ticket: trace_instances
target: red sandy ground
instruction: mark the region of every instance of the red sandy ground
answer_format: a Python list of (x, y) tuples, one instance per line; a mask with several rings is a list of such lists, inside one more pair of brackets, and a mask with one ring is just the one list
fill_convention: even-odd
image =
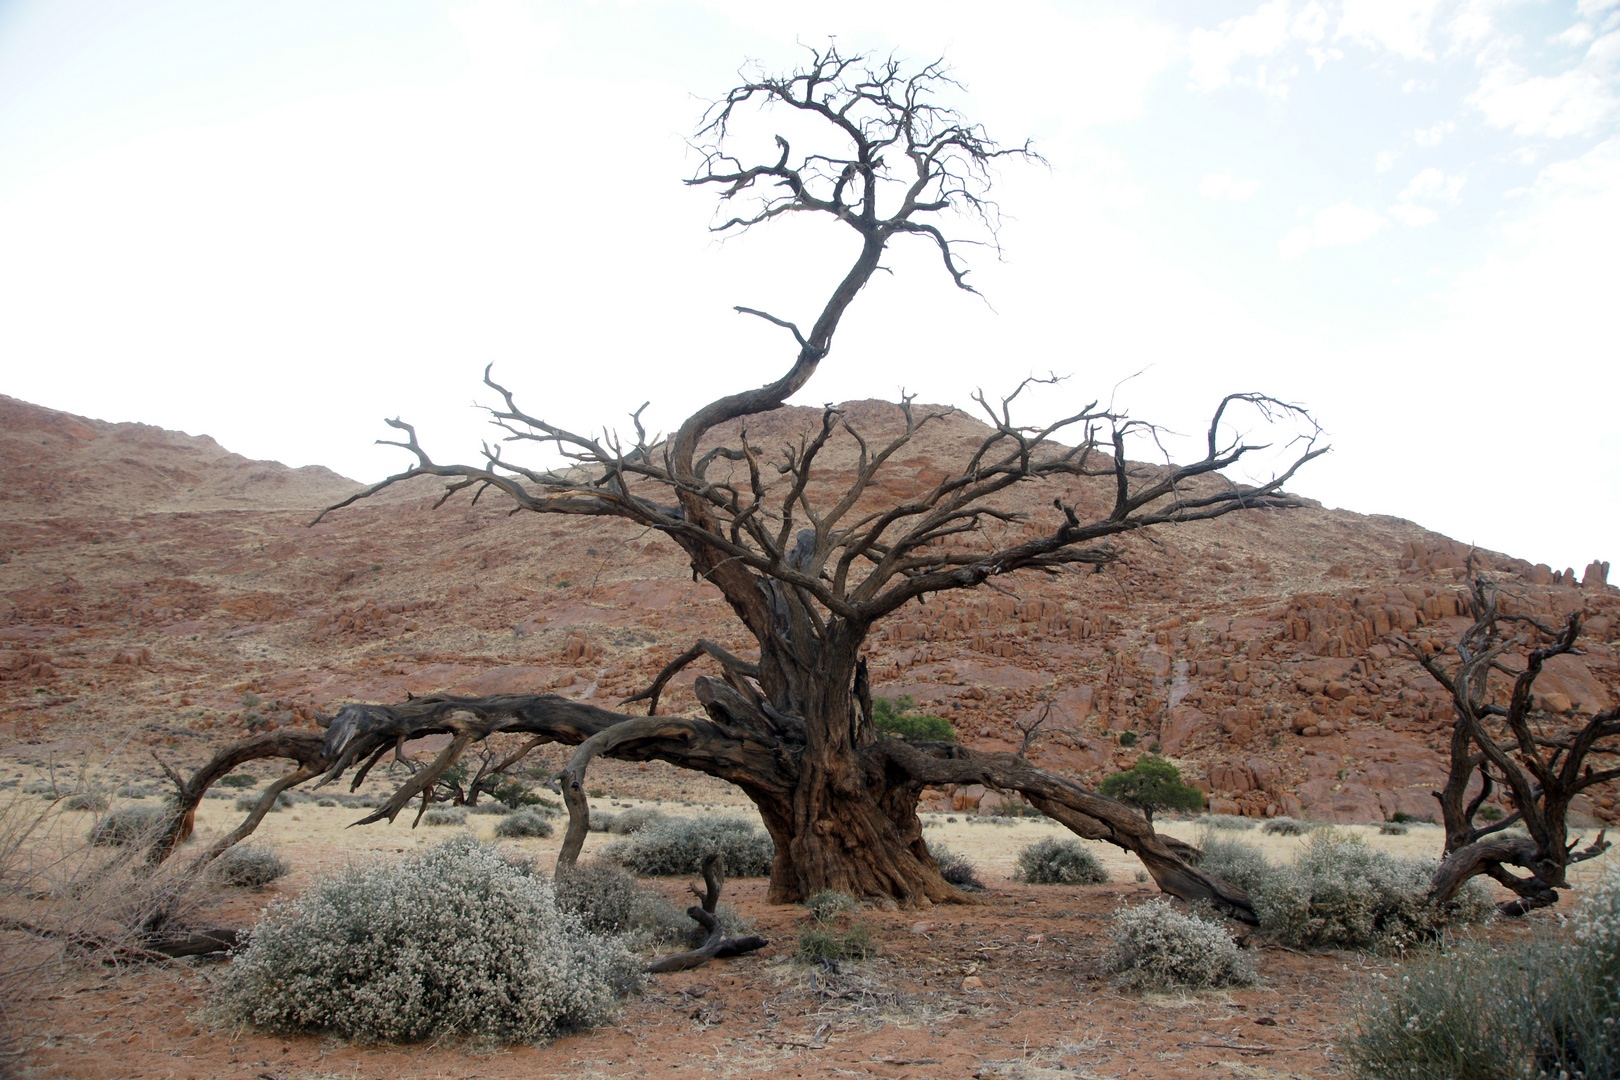
[[(830, 972), (791, 960), (793, 944), (807, 916), (802, 908), (766, 905), (763, 880), (728, 882), (727, 895), (774, 944), (760, 954), (653, 979), (645, 993), (624, 1003), (615, 1024), (539, 1046), (482, 1048), (451, 1044), (359, 1048), (319, 1036), (278, 1037), (213, 1029), (195, 1016), (208, 1000), (215, 961), (81, 973), (20, 1017), (26, 1077), (314, 1080), (361, 1078), (667, 1077), (672, 1080), (720, 1077), (1051, 1078), (1073, 1076), (1168, 1078), (1197, 1074), (1281, 1078), (1343, 1075), (1332, 1048), (1349, 1021), (1352, 998), (1398, 970), (1396, 961), (1342, 953), (1303, 954), (1268, 946), (1250, 950), (1261, 984), (1249, 990), (1145, 996), (1117, 992), (1098, 972), (1108, 918), (1121, 902), (1140, 903), (1155, 894), (1150, 884), (1070, 888), (995, 883), (982, 905), (942, 907), (925, 912), (861, 912), (880, 944), (880, 956)], [(1526, 933), (1522, 924), (1491, 928), (1493, 938)], [(983, 988), (963, 989), (967, 976), (978, 977)]]

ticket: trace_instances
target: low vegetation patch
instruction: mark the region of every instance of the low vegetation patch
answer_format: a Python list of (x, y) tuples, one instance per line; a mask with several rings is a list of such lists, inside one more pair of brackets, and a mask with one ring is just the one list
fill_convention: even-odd
[(102, 819), (91, 829), (88, 839), (91, 844), (97, 846), (119, 846), (140, 845), (153, 838), (166, 819), (166, 811), (157, 807), (135, 806), (122, 808), (112, 812)]
[(1276, 867), (1270, 863), (1259, 849), (1234, 838), (1206, 832), (1200, 834), (1198, 844), (1200, 854), (1197, 864), (1200, 869), (1252, 893), (1261, 888), (1266, 881), (1276, 873)]
[(619, 995), (638, 984), (639, 964), (618, 938), (587, 932), (578, 916), (559, 912), (549, 882), (504, 859), (497, 849), (466, 835), (396, 861), (359, 864), (317, 881), (291, 904), (274, 906), (220, 980), (223, 1017), (267, 1030), (330, 1032), (362, 1042), (407, 1042), (440, 1037), (481, 1037), (510, 1042), (530, 1041), (606, 1022)]
[(1200, 989), (1251, 985), (1254, 981), (1254, 972), (1220, 924), (1176, 909), (1168, 899), (1160, 898), (1138, 906), (1122, 908), (1113, 918), (1102, 968), (1124, 989), (1159, 991), (1181, 988)]
[(1098, 858), (1077, 839), (1046, 837), (1026, 847), (1019, 854), (1014, 879), (1025, 883), (1041, 885), (1087, 885), (1108, 883), (1109, 877)]
[(984, 885), (977, 875), (977, 868), (965, 856), (952, 852), (944, 843), (929, 843), (929, 850), (939, 867), (943, 877), (948, 883), (970, 890), (982, 890)]
[(291, 872), (291, 865), (271, 848), (258, 846), (237, 845), (227, 849), (207, 867), (214, 879), (227, 885), (244, 888), (261, 889)]
[(664, 876), (700, 873), (702, 861), (708, 854), (719, 853), (723, 858), (727, 875), (733, 877), (755, 877), (768, 875), (775, 849), (768, 835), (755, 823), (736, 817), (704, 818), (666, 817), (608, 845), (602, 852), (604, 857), (644, 876)]
[(1250, 891), (1261, 926), (1275, 941), (1296, 947), (1395, 950), (1437, 938), (1444, 929), (1487, 921), (1496, 910), (1478, 878), (1466, 884), (1450, 904), (1440, 908), (1427, 902), (1430, 883), (1437, 864), (1428, 860), (1398, 859), (1370, 847), (1357, 838), (1323, 828), (1312, 833), (1293, 866), (1273, 867)]
[(857, 909), (858, 903), (854, 897), (837, 890), (824, 889), (810, 895), (802, 903), (819, 922), (828, 923)]
[(457, 826), (466, 824), (468, 813), (464, 807), (437, 807), (428, 809), (422, 816), (423, 824), (431, 826)]
[(1298, 836), (1304, 835), (1312, 831), (1314, 827), (1311, 823), (1301, 821), (1285, 816), (1280, 816), (1266, 821), (1261, 828), (1262, 832), (1269, 835)]
[(1474, 942), (1409, 964), (1398, 978), (1371, 985), (1358, 1004), (1355, 1033), (1341, 1047), (1358, 1076), (1374, 1080), (1452, 1080), (1460, 1077), (1496, 1080), (1542, 1077), (1594, 1080), (1620, 1075), (1620, 931), (1620, 873), (1613, 872), (1577, 910), (1566, 929), (1544, 929), (1528, 942), (1506, 948)]
[(818, 922), (802, 930), (797, 945), (795, 958), (802, 962), (816, 962), (824, 959), (835, 961), (864, 959), (877, 954), (877, 945), (868, 927), (863, 924), (855, 924), (839, 928)]
[(693, 923), (681, 908), (656, 891), (643, 886), (630, 874), (612, 863), (596, 860), (562, 868), (553, 882), (558, 907), (579, 917), (585, 929), (596, 934), (626, 936), (638, 946), (684, 938)]
[(553, 835), (553, 826), (548, 819), (529, 807), (505, 815), (494, 825), (494, 836), (502, 838), (544, 838)]

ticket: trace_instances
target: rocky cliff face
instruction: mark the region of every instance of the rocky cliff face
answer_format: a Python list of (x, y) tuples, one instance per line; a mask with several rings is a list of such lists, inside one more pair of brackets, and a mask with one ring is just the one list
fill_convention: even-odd
[[(0, 397), (0, 737), (15, 756), (40, 758), (111, 738), (156, 745), (182, 761), (250, 728), (306, 723), (345, 700), (400, 700), (408, 693), (550, 691), (609, 704), (636, 691), (700, 634), (744, 652), (750, 645), (711, 586), (694, 582), (673, 544), (608, 522), (508, 515), (494, 502), (431, 509), (435, 484), (345, 511), (312, 528), (313, 512), (359, 486), (329, 472), (239, 459), (208, 439), (87, 420)], [(1408, 521), (1312, 507), (1242, 515), (1125, 538), (1119, 562), (1103, 573), (1002, 579), (1010, 590), (933, 597), (880, 625), (869, 654), (878, 694), (907, 694), (952, 721), (963, 740), (987, 748), (1016, 748), (1021, 725), (1047, 713), (1030, 755), (1038, 764), (1094, 782), (1155, 745), (1207, 789), (1217, 811), (1355, 821), (1434, 813), (1449, 709), (1439, 688), (1394, 640), (1398, 634), (1427, 649), (1444, 649), (1464, 625), (1461, 581), (1467, 548)], [(1620, 600), (1600, 563), (1577, 575), (1487, 552), (1475, 555), (1526, 611), (1551, 619), (1580, 608), (1589, 614), (1586, 656), (1560, 658), (1537, 687), (1551, 728), (1612, 705), (1620, 686), (1614, 643)], [(864, 502), (885, 506), (937, 481), (985, 430), (960, 412), (929, 425)], [(1028, 514), (1000, 539), (1054, 527), (1053, 497), (1101, 511), (1108, 489), (1081, 482), (1008, 492), (1005, 507)], [(819, 420), (819, 410), (787, 409), (749, 422), (750, 442), (769, 451)], [(840, 490), (855, 466), (855, 442), (842, 436), (827, 448), (818, 499)], [(845, 405), (849, 420), (871, 438), (896, 429), (899, 410), (879, 401)], [(935, 805), (962, 808), (997, 803), (999, 795), (968, 789), (931, 793)], [(691, 711), (694, 666), (677, 679), (664, 708)], [(1615, 821), (1615, 792), (1603, 789), (1580, 809)]]

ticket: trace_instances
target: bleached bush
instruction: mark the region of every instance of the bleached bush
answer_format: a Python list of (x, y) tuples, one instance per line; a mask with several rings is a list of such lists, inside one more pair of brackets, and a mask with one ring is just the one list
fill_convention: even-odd
[(1024, 848), (1019, 854), (1014, 879), (1025, 883), (1043, 885), (1083, 885), (1107, 883), (1110, 879), (1098, 858), (1077, 840), (1068, 838), (1046, 837)]
[(710, 854), (721, 853), (727, 877), (752, 877), (768, 875), (774, 855), (774, 844), (759, 826), (740, 818), (701, 818), (669, 817), (651, 824), (630, 835), (609, 844), (602, 852), (602, 856), (644, 876), (666, 876), (701, 872), (702, 860)]
[(291, 872), (290, 864), (270, 848), (238, 845), (227, 849), (209, 865), (209, 872), (216, 880), (235, 887), (261, 889)]
[(1196, 989), (1251, 985), (1254, 980), (1254, 971), (1219, 924), (1176, 910), (1167, 899), (1160, 898), (1135, 907), (1122, 908), (1114, 915), (1103, 960), (1103, 972), (1114, 976), (1121, 987), (1140, 990)]
[(680, 907), (657, 892), (643, 886), (625, 870), (608, 862), (598, 860), (559, 868), (554, 883), (556, 901), (560, 909), (577, 914), (588, 931), (601, 934), (627, 935), (638, 945), (683, 939), (696, 924)]
[(544, 817), (530, 808), (526, 808), (506, 815), (495, 825), (494, 836), (504, 838), (544, 838), (553, 835), (553, 825)]
[(1195, 819), (1196, 823), (1205, 829), (1228, 831), (1247, 831), (1256, 828), (1259, 823), (1254, 819), (1234, 814), (1207, 814)]
[(1308, 822), (1304, 822), (1285, 816), (1281, 816), (1267, 820), (1261, 828), (1262, 832), (1269, 835), (1300, 836), (1310, 832), (1316, 827)]
[(1261, 926), (1276, 941), (1298, 947), (1397, 950), (1434, 938), (1447, 927), (1483, 922), (1495, 911), (1479, 879), (1469, 881), (1449, 905), (1438, 906), (1428, 903), (1430, 883), (1437, 864), (1430, 860), (1398, 859), (1374, 849), (1354, 837), (1325, 829), (1312, 833), (1296, 862), (1264, 876), (1250, 891)]
[(605, 830), (620, 835), (630, 835), (659, 822), (666, 820), (666, 815), (656, 810), (645, 807), (627, 809), (613, 817)]
[(511, 1042), (534, 1040), (606, 1022), (619, 995), (638, 984), (640, 967), (618, 938), (586, 932), (577, 916), (558, 911), (550, 883), (505, 860), (496, 848), (464, 835), (394, 862), (364, 862), (316, 882), (293, 903), (274, 906), (220, 980), (224, 1017), (275, 1031), (328, 1031), (363, 1042), (420, 1040), (435, 1037), (485, 1037)]

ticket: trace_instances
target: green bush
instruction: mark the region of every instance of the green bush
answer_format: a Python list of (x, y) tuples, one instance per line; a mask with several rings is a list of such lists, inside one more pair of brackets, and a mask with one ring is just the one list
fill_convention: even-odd
[(1197, 789), (1183, 783), (1180, 771), (1174, 764), (1160, 757), (1150, 754), (1141, 756), (1130, 770), (1116, 773), (1104, 779), (1097, 789), (1101, 794), (1137, 806), (1150, 822), (1156, 809), (1201, 809), (1205, 803), (1203, 794)]
[(877, 945), (866, 925), (857, 924), (841, 930), (819, 923), (807, 927), (801, 931), (795, 957), (802, 962), (815, 962), (823, 959), (836, 961), (868, 958), (877, 954)]
[(506, 815), (495, 825), (494, 836), (502, 838), (543, 838), (553, 836), (553, 825), (544, 817), (529, 807)]
[(1257, 890), (1276, 870), (1259, 849), (1237, 840), (1205, 831), (1200, 834), (1198, 845), (1200, 852), (1196, 865), (1202, 870), (1251, 893)]
[(727, 877), (759, 877), (769, 873), (774, 854), (773, 842), (758, 825), (741, 818), (702, 818), (668, 817), (607, 845), (601, 855), (642, 876), (664, 876), (700, 873), (703, 859), (710, 854), (721, 853)]
[(433, 807), (424, 812), (422, 816), (422, 823), (429, 826), (460, 826), (466, 823), (468, 812), (464, 807)]
[(143, 844), (153, 838), (166, 821), (167, 815), (166, 811), (157, 807), (136, 806), (122, 808), (109, 814), (94, 826), (89, 835), (90, 844), (98, 846), (126, 846)]
[(1316, 827), (1308, 822), (1304, 822), (1285, 816), (1280, 816), (1266, 821), (1262, 828), (1262, 832), (1269, 835), (1300, 836), (1311, 832)]
[(1024, 848), (1019, 854), (1014, 879), (1025, 883), (1041, 885), (1087, 885), (1107, 883), (1110, 879), (1098, 858), (1077, 839), (1046, 837)]
[(1196, 989), (1251, 985), (1255, 977), (1249, 961), (1241, 955), (1221, 925), (1176, 910), (1166, 898), (1159, 898), (1144, 904), (1120, 909), (1113, 918), (1103, 962), (1103, 973), (1115, 976), (1117, 984), (1127, 989), (1160, 991), (1175, 988)]
[(1133, 730), (1128, 730), (1121, 733), (1119, 737), (1119, 742), (1121, 747), (1128, 748), (1136, 744), (1139, 738), (1138, 733)]
[(1448, 905), (1439, 908), (1428, 903), (1430, 881), (1437, 864), (1428, 860), (1397, 859), (1361, 843), (1360, 839), (1323, 828), (1312, 833), (1295, 863), (1267, 874), (1250, 892), (1261, 926), (1275, 941), (1297, 947), (1396, 950), (1437, 937), (1446, 928), (1487, 921), (1495, 910), (1478, 878), (1469, 882)]
[(1371, 985), (1358, 1004), (1356, 1030), (1341, 1048), (1358, 1075), (1373, 1080), (1519, 1080), (1526, 1077), (1566, 1077), (1572, 1080), (1596, 1080), (1620, 1075), (1620, 937), (1620, 873), (1613, 872), (1577, 910), (1564, 931), (1545, 928), (1528, 941), (1509, 947), (1477, 942), (1407, 965), (1400, 978)]
[(227, 849), (209, 865), (209, 873), (217, 880), (227, 885), (245, 888), (261, 889), (291, 872), (291, 865), (271, 849), (265, 847), (237, 845)]
[(964, 856), (954, 853), (944, 843), (929, 843), (928, 848), (939, 867), (944, 880), (961, 888), (972, 890), (982, 890), (984, 885), (977, 875), (977, 868)]
[(290, 904), (274, 906), (218, 982), (223, 1018), (270, 1030), (329, 1032), (363, 1042), (405, 1042), (444, 1037), (484, 1037), (510, 1042), (534, 1040), (603, 1023), (610, 1017), (617, 997), (639, 984), (639, 965), (618, 939), (586, 932), (578, 917), (558, 912), (550, 884), (505, 860), (498, 850), (465, 835), (394, 862), (366, 862), (319, 880)]
[(230, 788), (252, 788), (258, 785), (258, 779), (250, 775), (242, 773), (232, 773), (225, 776), (218, 781), (219, 786)]
[(894, 699), (879, 697), (873, 699), (873, 726), (880, 733), (911, 741), (930, 741), (953, 742), (957, 739), (950, 722), (941, 717), (914, 712), (916, 705), (914, 699), (908, 695), (902, 695)]

